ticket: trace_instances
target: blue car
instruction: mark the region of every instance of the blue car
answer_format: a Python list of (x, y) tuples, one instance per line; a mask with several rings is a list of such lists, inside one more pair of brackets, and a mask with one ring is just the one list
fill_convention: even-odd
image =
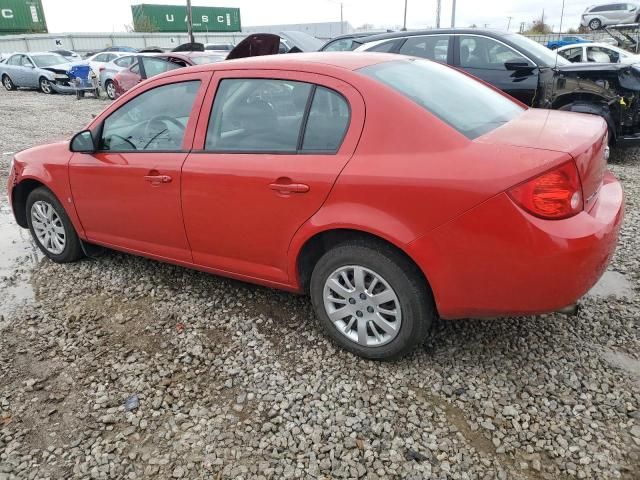
[(554, 50), (560, 47), (568, 45), (583, 43), (588, 43), (592, 41), (576, 36), (565, 36), (556, 40), (552, 40), (547, 43), (547, 48)]

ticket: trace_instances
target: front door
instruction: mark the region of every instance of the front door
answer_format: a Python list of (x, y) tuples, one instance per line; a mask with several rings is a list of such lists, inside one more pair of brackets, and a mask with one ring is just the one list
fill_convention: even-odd
[(200, 73), (168, 78), (159, 83), (155, 83), (114, 111), (109, 112), (94, 134), (99, 136), (99, 150), (92, 154), (74, 153), (70, 163), (70, 182), (76, 208), (88, 240), (101, 244), (125, 249), (158, 257), (190, 262), (191, 256), (185, 233), (180, 203), (180, 179), (182, 165), (192, 144), (197, 114), (211, 73)]
[[(502, 90), (527, 105), (532, 106), (535, 98), (538, 85), (538, 70), (532, 62), (510, 47), (494, 39), (476, 35), (461, 35), (456, 37), (457, 44), (454, 57), (454, 64), (460, 68)], [(507, 69), (506, 63), (517, 63), (530, 66), (516, 70)]]
[(288, 246), (297, 229), (321, 207), (341, 170), (346, 164), (355, 149), (364, 122), (364, 105), (361, 96), (350, 86), (334, 78), (297, 72), (269, 71), (252, 72), (222, 71), (205, 99), (194, 147), (203, 149), (190, 154), (183, 168), (183, 208), (185, 224), (195, 263), (221, 271), (283, 283), (288, 283), (287, 260)]

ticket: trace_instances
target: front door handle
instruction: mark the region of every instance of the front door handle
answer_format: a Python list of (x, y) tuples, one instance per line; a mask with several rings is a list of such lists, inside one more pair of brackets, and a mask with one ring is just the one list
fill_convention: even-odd
[(158, 185), (162, 183), (169, 183), (172, 181), (172, 177), (168, 175), (147, 175), (143, 177), (145, 178), (144, 179), (149, 182), (153, 185)]
[(304, 184), (300, 183), (280, 183), (276, 182), (269, 185), (272, 190), (277, 191), (282, 194), (299, 193), (307, 193), (310, 189), (309, 185)]

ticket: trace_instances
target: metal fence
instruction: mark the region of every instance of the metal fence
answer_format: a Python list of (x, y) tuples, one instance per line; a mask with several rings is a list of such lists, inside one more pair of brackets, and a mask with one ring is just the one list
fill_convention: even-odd
[[(171, 49), (181, 44), (189, 41), (187, 33), (75, 33), (71, 34), (37, 34), (0, 36), (0, 53), (47, 51), (57, 49), (67, 49), (82, 53), (100, 50), (112, 46), (127, 46), (135, 48), (158, 47), (165, 49)], [(197, 42), (206, 43), (229, 43), (236, 44), (246, 37), (247, 33), (198, 33), (194, 35)]]

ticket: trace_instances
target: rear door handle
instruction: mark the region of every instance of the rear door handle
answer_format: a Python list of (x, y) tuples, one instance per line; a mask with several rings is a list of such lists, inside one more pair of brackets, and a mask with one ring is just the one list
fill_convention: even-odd
[(272, 183), (268, 186), (273, 190), (283, 194), (298, 193), (307, 193), (310, 189), (309, 185), (298, 183)]
[(169, 183), (172, 181), (172, 177), (168, 175), (147, 175), (143, 177), (147, 181), (153, 184), (153, 185), (157, 185), (161, 183)]

